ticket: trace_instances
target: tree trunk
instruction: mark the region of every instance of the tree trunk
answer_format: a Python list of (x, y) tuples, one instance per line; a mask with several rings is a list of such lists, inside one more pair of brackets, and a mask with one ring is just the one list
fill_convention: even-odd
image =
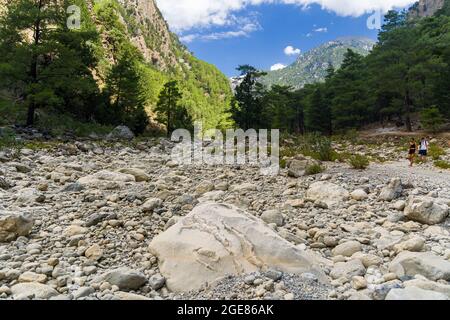
[[(40, 26), (41, 22), (40, 13), (42, 10), (43, 4), (43, 0), (39, 0), (38, 7), (38, 15), (34, 24), (34, 50), (31, 60), (30, 75), (32, 80), (32, 84), (36, 84), (38, 76), (38, 54), (35, 52), (39, 44), (41, 35), (41, 30)], [(26, 126), (32, 126), (34, 123), (34, 118), (35, 114), (36, 106), (35, 102), (33, 98), (28, 107), (27, 120)]]
[(406, 128), (408, 132), (412, 132), (411, 115), (411, 101), (410, 97), (409, 90), (406, 91), (405, 100), (405, 122)]

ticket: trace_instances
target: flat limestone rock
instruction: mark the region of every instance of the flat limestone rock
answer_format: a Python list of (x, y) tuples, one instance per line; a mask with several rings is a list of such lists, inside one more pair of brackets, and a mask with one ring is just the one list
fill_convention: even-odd
[(342, 187), (338, 185), (329, 182), (323, 181), (318, 181), (320, 182), (313, 183), (307, 191), (306, 195), (308, 199), (315, 201), (320, 201), (326, 203), (330, 207), (335, 206), (344, 201), (348, 199), (350, 196), (349, 192)]
[(431, 280), (450, 280), (450, 261), (444, 259), (430, 252), (415, 252), (403, 251), (392, 261), (389, 267), (389, 271), (396, 273), (399, 278), (405, 275), (412, 276), (421, 275)]
[(318, 266), (318, 261), (313, 255), (299, 249), (278, 235), (261, 220), (232, 205), (207, 202), (199, 205), (189, 214), (152, 241), (149, 248), (152, 253), (158, 257), (160, 271), (166, 279), (166, 285), (171, 291), (182, 292), (199, 289), (203, 284), (210, 284), (227, 275), (239, 275), (269, 269), (277, 269), (284, 272), (299, 274), (307, 272), (317, 275), (320, 281), (326, 282), (327, 278)]
[(428, 300), (426, 301), (433, 300), (449, 300), (447, 296), (441, 293), (423, 289), (412, 286), (402, 289), (392, 289), (386, 297), (386, 300)]
[(120, 183), (131, 182), (136, 182), (136, 179), (134, 175), (124, 173), (114, 172), (106, 170), (102, 170), (94, 174), (83, 177), (78, 180), (79, 185), (97, 185), (101, 184), (105, 182), (116, 182)]
[(41, 299), (45, 300), (58, 295), (58, 292), (50, 286), (44, 284), (32, 282), (26, 283), (20, 283), (15, 285), (11, 287), (11, 292), (14, 297), (18, 297), (23, 295), (27, 296), (31, 296), (36, 299)]

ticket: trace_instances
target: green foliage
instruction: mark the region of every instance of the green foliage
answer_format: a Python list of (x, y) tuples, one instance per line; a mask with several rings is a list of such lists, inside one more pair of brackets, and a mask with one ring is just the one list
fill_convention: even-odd
[[(171, 78), (179, 81), (187, 116), (203, 121), (205, 127), (224, 128), (232, 126), (229, 114), (231, 91), (227, 78), (213, 66), (196, 59), (178, 41), (175, 35), (170, 34), (168, 50), (163, 40), (158, 21), (138, 19), (135, 10), (129, 7), (125, 8), (116, 0), (101, 0), (95, 1), (71, 0), (38, 2), (33, 0), (17, 0), (8, 5), (7, 14), (0, 16), (0, 92), (6, 90), (19, 105), (29, 109), (25, 114), (3, 113), (0, 121), (9, 123), (19, 121), (34, 125), (36, 109), (46, 113), (70, 115), (77, 121), (107, 125), (126, 124), (136, 133), (142, 133), (148, 122), (147, 113), (152, 115), (164, 84)], [(169, 57), (162, 53), (161, 60), (170, 67), (163, 69), (154, 60), (146, 61), (130, 39), (138, 35), (143, 36), (150, 51), (169, 50)], [(81, 29), (69, 30), (66, 25), (67, 15), (65, 9), (73, 3), (81, 8)], [(26, 39), (33, 29), (37, 30), (30, 42)], [(164, 24), (162, 17), (158, 12), (160, 21)]]
[(4, 99), (0, 98), (0, 125), (4, 125), (22, 123), (26, 120), (26, 114), (27, 110), (23, 105), (14, 103), (9, 99), (5, 97)]
[(188, 113), (185, 107), (180, 104), (182, 98), (182, 94), (179, 90), (177, 81), (168, 81), (164, 86), (159, 96), (159, 100), (157, 106), (155, 110), (157, 113), (157, 120), (161, 123), (165, 124), (167, 131), (169, 136), (174, 130), (179, 129), (184, 129), (193, 130), (193, 124), (192, 119)]
[(114, 126), (108, 125), (104, 125), (90, 121), (90, 122), (81, 121), (73, 118), (73, 116), (69, 114), (41, 113), (37, 122), (36, 127), (41, 130), (47, 132), (51, 135), (55, 137), (63, 135), (68, 133), (76, 136), (83, 137), (87, 137), (92, 134), (103, 135), (107, 134), (113, 130)]
[(363, 170), (367, 169), (370, 164), (370, 163), (369, 159), (365, 156), (357, 154), (349, 157), (349, 163), (353, 169), (356, 169)]
[(335, 161), (335, 153), (332, 147), (331, 139), (318, 133), (313, 133), (305, 135), (303, 143), (301, 146), (302, 152), (303, 155), (310, 156), (317, 160), (324, 161)]
[(238, 66), (237, 69), (244, 78), (240, 85), (236, 89), (235, 98), (231, 107), (233, 119), (239, 127), (245, 130), (252, 128), (254, 129), (267, 128), (267, 123), (263, 109), (263, 98), (266, 93), (264, 86), (258, 81), (265, 73), (258, 71), (253, 67), (248, 65)]
[[(98, 91), (90, 70), (96, 63), (90, 44), (96, 41), (96, 31), (87, 23), (83, 25), (81, 30), (73, 32), (67, 29), (66, 20), (65, 5), (61, 5), (54, 1), (37, 2), (32, 0), (18, 0), (8, 6), (7, 13), (0, 18), (0, 88), (12, 93), (23, 100), (28, 109), (27, 120), (28, 125), (34, 124), (35, 109), (44, 108), (61, 111), (69, 111), (79, 116), (88, 118), (92, 113), (91, 107)], [(31, 39), (26, 38), (30, 29), (35, 31)], [(81, 1), (79, 5), (86, 8)]]
[(319, 164), (312, 164), (307, 166), (305, 171), (307, 175), (315, 175), (324, 172), (325, 169)]
[(11, 129), (7, 127), (3, 128), (0, 128), (0, 150), (8, 150), (14, 158), (17, 158), (20, 154), (20, 152), (23, 147), (23, 142), (16, 137), (15, 132)]
[(430, 131), (434, 133), (436, 133), (445, 122), (444, 118), (437, 107), (435, 106), (434, 106), (429, 108), (422, 110), (421, 115), (421, 123), (425, 129)]
[(438, 145), (434, 144), (430, 144), (429, 147), (428, 152), (428, 156), (432, 158), (434, 160), (439, 160), (441, 156), (445, 155), (446, 153), (444, 149)]
[(325, 86), (322, 84), (318, 84), (309, 86), (304, 90), (310, 92), (306, 103), (304, 120), (305, 124), (305, 132), (319, 132), (327, 135), (331, 135), (332, 131), (332, 124), (331, 111), (329, 103)]
[[(356, 51), (348, 50), (344, 53), (340, 69), (334, 70), (329, 63), (323, 78), (325, 83), (317, 83), (303, 87), (304, 83), (290, 83), (286, 78), (296, 78), (289, 68), (273, 73), (279, 75), (292, 87), (273, 86), (273, 81), (271, 90), (266, 90), (263, 85), (265, 79), (253, 68), (246, 66), (241, 70), (245, 76), (243, 83), (238, 87), (232, 111), (237, 124), (245, 128), (279, 128), (290, 133), (304, 133), (319, 132), (325, 135), (339, 134), (343, 136), (350, 130), (356, 130), (375, 122), (395, 121), (399, 126), (404, 125), (409, 132), (413, 129), (412, 116), (421, 111), (422, 124), (434, 132), (450, 117), (450, 18), (445, 10), (435, 16), (417, 20), (407, 18), (406, 12), (390, 11), (386, 16), (385, 23), (379, 35), (379, 42), (366, 57)], [(299, 86), (304, 88), (295, 91)]]
[(439, 168), (444, 169), (450, 169), (450, 162), (442, 160), (438, 160), (434, 162), (434, 165)]

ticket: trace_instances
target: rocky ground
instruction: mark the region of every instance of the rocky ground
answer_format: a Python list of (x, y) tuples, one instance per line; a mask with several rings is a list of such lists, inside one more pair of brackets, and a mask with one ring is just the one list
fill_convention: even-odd
[[(262, 175), (258, 168), (222, 166), (180, 166), (170, 160), (171, 143), (163, 138), (133, 143), (82, 141), (51, 144), (49, 148), (23, 149), (16, 155), (6, 150), (0, 151), (0, 299), (310, 299), (450, 299), (450, 222), (448, 218), (450, 201), (450, 171), (437, 170), (431, 166), (420, 166), (410, 169), (404, 161), (371, 165), (367, 171), (356, 171), (341, 163), (326, 163), (327, 172), (312, 176), (292, 178), (284, 168), (277, 177)], [(235, 275), (224, 274), (217, 282), (199, 287), (196, 282), (183, 283), (183, 276), (190, 275), (197, 281), (235, 269)], [(185, 229), (192, 233), (192, 244), (180, 238)], [(215, 210), (224, 216), (224, 223), (210, 214)], [(180, 270), (174, 260), (190, 267)], [(208, 203), (226, 203), (212, 209)]]

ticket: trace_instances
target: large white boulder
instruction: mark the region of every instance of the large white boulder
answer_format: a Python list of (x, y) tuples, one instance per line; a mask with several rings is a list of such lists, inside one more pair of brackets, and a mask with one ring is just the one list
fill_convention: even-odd
[(33, 220), (29, 217), (25, 215), (18, 213), (0, 210), (0, 242), (7, 242), (15, 240), (19, 236), (28, 236), (34, 224)]
[(446, 201), (440, 199), (436, 199), (431, 197), (410, 197), (407, 202), (404, 212), (405, 215), (408, 219), (422, 223), (432, 225), (441, 223), (445, 221), (448, 216), (450, 212), (449, 206), (448, 206)]
[(427, 278), (420, 276), (416, 276), (416, 278), (411, 280), (409, 280), (403, 283), (405, 287), (417, 287), (426, 290), (437, 292), (444, 294), (450, 299), (450, 285), (432, 281), (427, 279)]
[(334, 206), (348, 199), (350, 196), (349, 192), (341, 186), (325, 181), (319, 181), (311, 185), (307, 191), (306, 196), (309, 199), (315, 201), (320, 201), (326, 203), (329, 207)]
[(422, 289), (414, 286), (410, 286), (403, 289), (397, 288), (390, 291), (387, 296), (385, 300), (448, 300), (448, 297), (444, 294), (437, 292)]
[(399, 178), (395, 178), (391, 180), (389, 184), (382, 189), (380, 195), (379, 194), (379, 199), (385, 201), (391, 201), (399, 197), (401, 194), (403, 190), (402, 183), (400, 179)]
[(392, 261), (389, 267), (389, 271), (396, 273), (398, 277), (406, 276), (412, 276), (421, 275), (431, 280), (437, 281), (438, 280), (450, 280), (450, 261), (444, 259), (430, 252), (415, 252), (403, 251)]
[(166, 285), (170, 290), (179, 292), (199, 289), (202, 285), (211, 283), (227, 275), (238, 275), (272, 268), (285, 272), (300, 274), (306, 272), (314, 273), (322, 281), (326, 281), (326, 277), (319, 267), (318, 262), (313, 255), (299, 249), (278, 235), (261, 220), (232, 205), (209, 202), (198, 205), (192, 212), (166, 231), (153, 239), (149, 248), (152, 253), (158, 257), (160, 271), (166, 279)]
[(41, 300), (46, 300), (50, 298), (58, 295), (58, 292), (50, 286), (44, 284), (32, 282), (27, 283), (20, 283), (15, 285), (11, 287), (11, 292), (14, 298), (25, 297), (30, 297)]

